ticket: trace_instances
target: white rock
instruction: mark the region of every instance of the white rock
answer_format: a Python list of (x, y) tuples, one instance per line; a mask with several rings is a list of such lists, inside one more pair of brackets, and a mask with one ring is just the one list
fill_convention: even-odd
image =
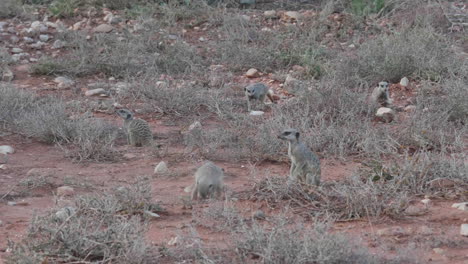
[(42, 23), (43, 22), (38, 21), (34, 21), (33, 23), (32, 21), (30, 28), (36, 32), (46, 32), (48, 30), (47, 26)]
[(4, 146), (0, 146), (0, 154), (4, 154), (4, 155), (8, 154), (12, 154), (15, 153), (15, 149), (13, 147), (6, 145), (2, 145)]
[(416, 106), (414, 105), (409, 105), (405, 107), (404, 110), (406, 112), (412, 112), (416, 110)]
[(125, 153), (123, 156), (124, 158), (129, 160), (132, 159), (136, 158), (136, 155), (131, 153)]
[(247, 76), (245, 77), (254, 78), (259, 77), (260, 75), (259, 71), (257, 69), (253, 68), (252, 68), (248, 70), (245, 75)]
[(107, 93), (105, 89), (101, 88), (99, 88), (95, 89), (89, 90), (85, 92), (85, 96), (103, 96), (101, 95), (107, 96)]
[(433, 252), (440, 255), (442, 255), (446, 252), (441, 248), (433, 248)]
[(170, 240), (168, 243), (169, 246), (174, 246), (178, 244), (178, 241), (179, 239), (177, 235), (176, 237), (174, 237), (171, 239)]
[(407, 87), (409, 84), (409, 79), (407, 77), (403, 77), (400, 82), (400, 85), (404, 87)]
[(454, 208), (464, 211), (468, 211), (468, 202), (465, 202), (461, 203), (454, 203), (452, 206), (452, 208)]
[(35, 43), (30, 45), (31, 47), (32, 48), (37, 49), (41, 49), (45, 44), (44, 42), (40, 41), (39, 41)]
[(190, 125), (188, 129), (190, 131), (194, 130), (195, 129), (201, 129), (202, 127), (201, 123), (198, 121), (196, 121)]
[(96, 33), (107, 33), (111, 32), (114, 28), (114, 27), (108, 24), (102, 24), (98, 26), (92, 30)]
[(155, 167), (154, 172), (156, 174), (163, 174), (169, 172), (169, 170), (167, 166), (166, 162), (162, 161)]
[(463, 236), (468, 236), (468, 224), (462, 224), (460, 230), (460, 234)]
[(23, 37), (24, 42), (29, 43), (33, 43), (34, 41), (35, 40), (29, 37)]
[(157, 214), (153, 212), (146, 210), (144, 212), (145, 215), (150, 217), (151, 218), (160, 218), (160, 215)]
[(75, 193), (75, 191), (73, 187), (67, 186), (62, 186), (57, 188), (57, 196), (73, 196)]
[(376, 117), (381, 121), (386, 122), (390, 122), (394, 120), (395, 116), (395, 112), (390, 108), (384, 107), (382, 107), (378, 109), (376, 113)]
[(253, 116), (260, 116), (264, 114), (264, 112), (262, 111), (251, 111), (249, 114)]
[(295, 20), (299, 20), (303, 17), (302, 16), (299, 12), (293, 11), (288, 11), (284, 13), (285, 17), (289, 19)]
[(420, 201), (425, 205), (426, 205), (426, 207), (430, 205), (431, 204), (431, 200), (427, 198)]
[(45, 34), (41, 34), (39, 37), (39, 38), (42, 42), (46, 42), (50, 39), (49, 35)]
[(23, 51), (23, 49), (19, 48), (12, 48), (12, 53), (22, 53)]
[(0, 31), (3, 31), (3, 28), (8, 25), (8, 22), (2, 21), (0, 21)]
[(0, 167), (1, 170), (6, 170), (7, 168), (8, 167), (4, 164), (0, 165)]
[(15, 36), (11, 36), (10, 38), (10, 42), (14, 44), (19, 42), (19, 38)]
[(158, 89), (161, 89), (168, 88), (168, 86), (167, 82), (162, 81), (158, 81), (155, 83), (155, 87)]
[(264, 17), (268, 19), (270, 19), (277, 18), (278, 16), (276, 11), (274, 10), (268, 10), (270, 11), (265, 11), (264, 13)]
[(59, 76), (54, 79), (54, 82), (57, 83), (59, 88), (68, 88), (74, 85), (75, 83), (74, 81), (68, 78), (63, 76)]

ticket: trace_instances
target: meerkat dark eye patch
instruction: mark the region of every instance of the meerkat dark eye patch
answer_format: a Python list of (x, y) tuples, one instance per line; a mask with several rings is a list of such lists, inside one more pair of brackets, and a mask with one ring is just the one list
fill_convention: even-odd
[(290, 135), (292, 133), (290, 132), (284, 132), (285, 135)]

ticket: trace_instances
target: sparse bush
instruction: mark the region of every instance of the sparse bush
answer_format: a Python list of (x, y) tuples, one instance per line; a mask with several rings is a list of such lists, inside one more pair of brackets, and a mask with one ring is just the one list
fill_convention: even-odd
[(430, 28), (412, 28), (400, 33), (396, 33), (390, 36), (382, 35), (363, 44), (359, 49), (356, 57), (350, 57), (346, 58), (344, 63), (340, 63), (339, 75), (344, 76), (356, 76), (369, 82), (376, 83), (382, 80), (387, 80), (391, 82), (397, 82), (404, 76), (411, 76), (415, 78), (434, 80), (439, 80), (450, 73), (459, 71), (462, 61), (454, 55), (445, 39)]
[(6, 126), (16, 129), (22, 134), (50, 144), (57, 143), (62, 146), (66, 146), (65, 150), (70, 156), (79, 160), (112, 160), (116, 158), (116, 151), (112, 148), (118, 132), (116, 127), (102, 121), (82, 118), (72, 120), (68, 116), (66, 106), (61, 100), (51, 97), (38, 97), (32, 93), (17, 89), (13, 87), (4, 85), (0, 85), (0, 92), (3, 94), (0, 98), (0, 121)]
[(2, 7), (0, 10), (0, 18), (7, 18), (15, 16), (20, 14), (22, 11), (20, 0), (2, 0)]
[(382, 263), (362, 246), (343, 235), (329, 233), (325, 224), (321, 223), (315, 223), (313, 228), (307, 228), (304, 224), (298, 223), (293, 225), (289, 224), (283, 219), (276, 219), (272, 227), (262, 225), (254, 222), (251, 227), (246, 225), (240, 237), (236, 242), (238, 256), (243, 263), (252, 257), (261, 258), (262, 263), (321, 263), (325, 264), (332, 263)]
[[(149, 208), (151, 204), (148, 190), (149, 186), (146, 182), (138, 182), (136, 188), (132, 187), (113, 193), (81, 197), (76, 198), (74, 207), (53, 209), (44, 216), (37, 216), (33, 218), (26, 238), (19, 243), (12, 245), (13, 250), (6, 263), (30, 263), (27, 261), (45, 260), (57, 263), (83, 262), (120, 263), (154, 263), (158, 256), (154, 252), (152, 247), (145, 242), (144, 235), (147, 226), (138, 215), (134, 217), (133, 213), (142, 213), (142, 208)], [(59, 216), (66, 211), (66, 217)], [(120, 196), (125, 195), (124, 199)]]
[(48, 9), (51, 14), (56, 17), (68, 17), (73, 15), (76, 8), (80, 6), (83, 2), (83, 0), (55, 0), (49, 5)]

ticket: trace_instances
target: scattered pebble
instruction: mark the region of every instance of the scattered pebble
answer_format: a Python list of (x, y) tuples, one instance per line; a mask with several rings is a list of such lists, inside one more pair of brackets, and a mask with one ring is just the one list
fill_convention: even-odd
[(19, 48), (12, 48), (12, 53), (22, 53), (23, 51), (23, 49)]
[(155, 167), (154, 172), (156, 174), (163, 174), (169, 172), (169, 170), (167, 166), (166, 162), (162, 161)]
[(145, 210), (144, 213), (145, 215), (150, 217), (151, 218), (160, 218), (160, 215), (157, 214), (148, 210)]
[(174, 246), (178, 244), (178, 236), (177, 236), (175, 237), (174, 237), (171, 239), (170, 240), (168, 243), (169, 246)]
[(45, 34), (41, 34), (39, 37), (39, 38), (42, 42), (46, 42), (50, 39), (49, 35)]
[(12, 154), (15, 153), (15, 149), (13, 147), (6, 145), (2, 145), (4, 146), (0, 146), (0, 154), (4, 154), (4, 155), (8, 154)]
[(251, 111), (249, 114), (253, 116), (260, 116), (264, 114), (264, 112), (262, 111)]
[(408, 87), (409, 83), (409, 79), (407, 77), (403, 77), (400, 82), (400, 85), (404, 87)]
[(103, 96), (107, 96), (107, 93), (105, 89), (101, 88), (99, 88), (95, 89), (89, 90), (85, 92), (85, 96), (98, 96), (96, 95)]
[(464, 211), (468, 211), (468, 202), (464, 202), (460, 203), (454, 203), (452, 206), (452, 208), (454, 208)]
[(254, 212), (253, 217), (254, 219), (261, 220), (265, 219), (266, 217), (265, 213), (261, 210), (258, 210)]
[(390, 108), (385, 107), (381, 107), (377, 110), (376, 115), (376, 116), (378, 119), (380, 121), (388, 123), (394, 120), (395, 116), (395, 112)]
[(257, 69), (253, 68), (252, 68), (248, 70), (245, 75), (247, 76), (245, 77), (254, 78), (259, 77), (260, 75), (259, 71)]
[(98, 26), (92, 30), (96, 33), (107, 33), (111, 32), (114, 28), (114, 27), (108, 24), (102, 24)]
[(269, 10), (264, 12), (264, 17), (268, 19), (273, 19), (278, 17), (277, 12), (274, 10)]
[(462, 224), (460, 230), (460, 234), (463, 236), (468, 236), (468, 224)]

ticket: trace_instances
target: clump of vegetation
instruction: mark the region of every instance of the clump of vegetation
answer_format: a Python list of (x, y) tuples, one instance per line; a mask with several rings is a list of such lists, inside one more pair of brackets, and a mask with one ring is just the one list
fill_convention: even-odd
[(25, 239), (18, 243), (10, 243), (13, 250), (6, 263), (39, 263), (45, 261), (61, 263), (79, 262), (126, 263), (153, 263), (159, 257), (152, 246), (146, 242), (144, 236), (147, 226), (146, 222), (142, 222), (141, 215), (144, 209), (156, 211), (159, 206), (151, 202), (151, 193), (150, 186), (147, 181), (139, 180), (135, 186), (123, 187), (113, 192), (109, 192), (98, 195), (89, 195), (76, 198), (73, 206), (55, 209), (42, 216), (34, 216)]
[(38, 97), (33, 93), (17, 89), (11, 86), (5, 85), (0, 85), (0, 91), (3, 95), (0, 99), (0, 108), (2, 112), (0, 115), (0, 122), (26, 136), (35, 138), (46, 143), (67, 146), (65, 149), (68, 155), (80, 161), (85, 160), (95, 160), (99, 161), (115, 159), (118, 155), (113, 146), (118, 132), (118, 128), (101, 120), (96, 120), (84, 118), (71, 119), (64, 103), (57, 98), (51, 97)]
[(415, 27), (402, 32), (391, 35), (387, 35), (383, 34), (365, 43), (358, 49), (356, 57), (349, 57), (342, 65), (340, 75), (355, 76), (372, 83), (376, 83), (382, 80), (387, 80), (391, 82), (397, 82), (405, 76), (417, 79), (424, 79), (437, 81), (453, 72), (457, 72), (461, 68), (462, 62), (449, 48), (447, 41), (440, 35), (430, 28), (423, 28)]

